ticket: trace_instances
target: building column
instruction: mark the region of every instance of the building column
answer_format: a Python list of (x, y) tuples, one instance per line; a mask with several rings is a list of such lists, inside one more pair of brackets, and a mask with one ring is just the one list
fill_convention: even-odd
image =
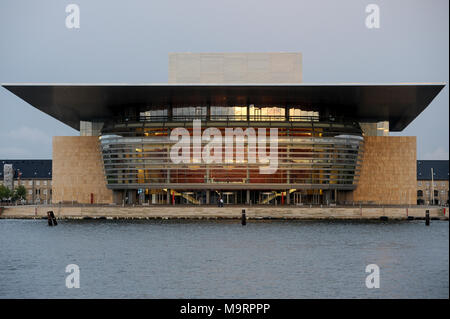
[(248, 188), (246, 191), (246, 204), (249, 205), (250, 203), (250, 191)]
[[(35, 181), (33, 178), (32, 183), (32, 204), (35, 204)], [(61, 201), (64, 201), (64, 199), (63, 197)]]
[(210, 105), (207, 105), (206, 108), (206, 113), (207, 111), (206, 116), (206, 121), (210, 121), (211, 120), (211, 116)]
[(172, 121), (173, 119), (173, 107), (171, 103), (168, 108), (167, 117), (168, 117), (168, 121)]
[(332, 190), (324, 190), (323, 193), (324, 204), (330, 204), (331, 202), (332, 194)]
[(206, 190), (206, 205), (209, 205), (210, 203), (210, 190)]
[(286, 192), (286, 205), (290, 205), (290, 193), (289, 191), (291, 190), (287, 189)]
[[(290, 164), (290, 142), (291, 144), (290, 140), (289, 141), (286, 147), (286, 153), (285, 164)], [(286, 183), (289, 184), (290, 184), (290, 171), (288, 168), (286, 171)], [(290, 135), (290, 131), (289, 128), (287, 134), (289, 138), (289, 139), (291, 138)]]

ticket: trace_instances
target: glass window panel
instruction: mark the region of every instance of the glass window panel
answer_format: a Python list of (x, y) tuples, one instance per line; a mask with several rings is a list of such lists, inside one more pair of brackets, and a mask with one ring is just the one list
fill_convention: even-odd
[(168, 111), (167, 108), (160, 109), (156, 108), (154, 109), (149, 110), (142, 112), (140, 112), (140, 121), (160, 121), (166, 119), (168, 115)]
[(312, 118), (314, 121), (318, 121), (319, 113), (320, 112), (314, 111), (305, 111), (298, 107), (292, 107), (294, 108), (290, 108), (289, 112), (290, 120), (293, 121), (310, 121)]

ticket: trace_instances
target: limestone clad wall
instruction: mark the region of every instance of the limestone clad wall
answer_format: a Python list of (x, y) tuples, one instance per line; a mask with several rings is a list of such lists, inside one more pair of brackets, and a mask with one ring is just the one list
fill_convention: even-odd
[(358, 202), (371, 202), (379, 204), (411, 204), (415, 205), (417, 203), (416, 174), (416, 137), (378, 136), (366, 136), (365, 140), (363, 160), (358, 186), (353, 192), (353, 201)]
[(52, 185), (53, 203), (66, 202), (91, 203), (91, 194), (93, 194), (93, 203), (113, 203), (112, 190), (107, 189), (100, 150), (99, 139), (95, 136), (55, 136), (53, 139), (53, 155), (52, 170), (53, 180)]

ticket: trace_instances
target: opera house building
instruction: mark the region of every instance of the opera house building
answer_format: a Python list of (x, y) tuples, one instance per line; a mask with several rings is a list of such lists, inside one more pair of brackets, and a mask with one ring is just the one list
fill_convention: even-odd
[[(389, 132), (401, 132), (426, 108), (443, 88), (443, 83), (359, 84), (355, 83), (311, 84), (302, 82), (302, 53), (169, 53), (169, 82), (162, 84), (44, 84), (39, 83), (3, 84), (5, 88), (34, 107), (79, 131), (81, 136), (53, 136), (52, 192), (53, 203), (134, 204), (216, 204), (220, 197), (227, 204), (262, 204), (285, 205), (321, 204), (417, 204), (416, 159), (416, 137), (389, 136)], [(211, 132), (225, 141), (214, 145), (214, 160), (206, 160), (205, 155), (211, 141)], [(265, 162), (251, 159), (252, 154), (277, 156), (265, 158)], [(173, 160), (183, 150), (188, 159)], [(264, 171), (260, 167), (273, 164), (272, 170)], [(185, 138), (181, 146), (179, 136)]]

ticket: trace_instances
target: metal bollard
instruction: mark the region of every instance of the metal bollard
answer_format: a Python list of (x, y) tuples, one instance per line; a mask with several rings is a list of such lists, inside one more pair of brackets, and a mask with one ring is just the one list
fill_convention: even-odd
[(425, 225), (428, 226), (430, 225), (430, 215), (429, 210), (426, 210), (425, 221)]
[(244, 208), (242, 211), (241, 219), (241, 223), (244, 227), (246, 224), (246, 213)]

